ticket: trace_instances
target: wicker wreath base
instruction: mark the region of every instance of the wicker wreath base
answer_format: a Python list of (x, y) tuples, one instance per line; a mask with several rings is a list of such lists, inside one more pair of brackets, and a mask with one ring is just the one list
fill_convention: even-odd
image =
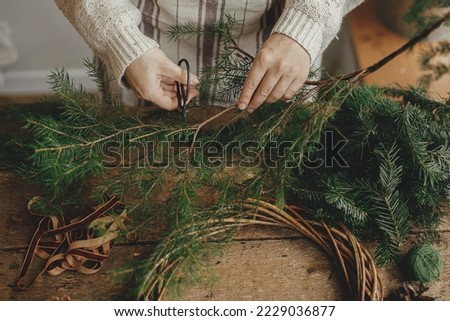
[(241, 221), (241, 226), (252, 225), (259, 225), (272, 226), (292, 229), (307, 237), (318, 245), (330, 256), (337, 261), (339, 270), (345, 282), (347, 289), (351, 296), (350, 299), (363, 301), (365, 300), (382, 301), (384, 296), (382, 283), (377, 271), (376, 265), (370, 253), (358, 240), (348, 228), (341, 224), (336, 227), (330, 227), (324, 223), (312, 222), (303, 218), (300, 213), (308, 210), (293, 206), (285, 206), (282, 210), (270, 203), (265, 201), (249, 199), (244, 206), (247, 210), (244, 217)]
[[(205, 243), (214, 241), (226, 234), (226, 232), (249, 226), (267, 226), (292, 229), (312, 240), (317, 244), (332, 258), (337, 261), (338, 268), (347, 288), (351, 300), (370, 300), (379, 301), (383, 300), (383, 287), (375, 263), (368, 250), (364, 248), (353, 234), (344, 226), (330, 227), (326, 224), (314, 222), (304, 219), (300, 213), (306, 213), (307, 209), (291, 206), (285, 206), (281, 209), (269, 201), (249, 199), (239, 206), (239, 210), (229, 210), (226, 215), (220, 219), (214, 218), (206, 222), (190, 225), (169, 235), (162, 243), (162, 248), (165, 253), (159, 253), (153, 262), (151, 270), (141, 285), (141, 290), (138, 294), (138, 299), (151, 300), (162, 300), (177, 269), (184, 264), (183, 257), (167, 254), (172, 245), (181, 243), (173, 241), (182, 235), (186, 243), (195, 238)], [(184, 247), (189, 247), (189, 244), (184, 243)]]

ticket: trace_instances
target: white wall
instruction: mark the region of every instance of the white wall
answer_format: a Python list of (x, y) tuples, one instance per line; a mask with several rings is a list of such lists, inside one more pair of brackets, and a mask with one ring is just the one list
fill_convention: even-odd
[(83, 58), (90, 58), (92, 54), (89, 48), (59, 10), (53, 0), (0, 0), (0, 20), (7, 21), (11, 29), (13, 42), (18, 50), (18, 61), (0, 71), (0, 77), (3, 77), (3, 85), (0, 79), (0, 95), (15, 94), (48, 92), (48, 88), (46, 76), (50, 71), (63, 66), (71, 72), (76, 82), (85, 82), (84, 68), (82, 64)]

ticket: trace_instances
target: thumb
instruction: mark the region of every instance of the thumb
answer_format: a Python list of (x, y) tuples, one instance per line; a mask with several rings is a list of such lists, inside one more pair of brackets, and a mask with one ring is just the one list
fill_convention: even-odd
[[(167, 76), (184, 85), (187, 85), (188, 75), (187, 70), (173, 63), (172, 62), (167, 70)], [(191, 73), (189, 74), (190, 84), (193, 85), (198, 85), (199, 81), (198, 77)]]

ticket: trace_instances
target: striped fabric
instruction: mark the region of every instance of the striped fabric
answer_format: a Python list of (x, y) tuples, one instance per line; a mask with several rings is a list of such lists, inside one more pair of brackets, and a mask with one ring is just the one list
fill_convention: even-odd
[(167, 33), (168, 27), (188, 23), (194, 23), (200, 26), (212, 24), (224, 18), (226, 13), (234, 15), (237, 20), (242, 21), (242, 27), (239, 38), (239, 45), (245, 50), (253, 54), (260, 48), (271, 32), (282, 11), (285, 1), (269, 0), (245, 0), (241, 1), (219, 0), (140, 0), (137, 5), (142, 14), (141, 31), (147, 36), (157, 41), (162, 49), (172, 61), (176, 62), (182, 58), (189, 59), (193, 73), (199, 74), (204, 67), (211, 66), (218, 57), (221, 50), (218, 37), (200, 35), (191, 39), (184, 39), (174, 42), (169, 41)]

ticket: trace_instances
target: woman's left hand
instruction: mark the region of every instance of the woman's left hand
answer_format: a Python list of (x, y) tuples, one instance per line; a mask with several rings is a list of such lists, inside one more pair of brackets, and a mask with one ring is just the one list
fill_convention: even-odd
[(264, 103), (273, 103), (281, 99), (286, 100), (292, 99), (301, 88), (308, 76), (310, 65), (310, 57), (306, 50), (298, 43), (294, 40), (282, 34), (272, 34), (266, 41), (256, 56), (245, 81), (238, 103), (238, 108), (242, 110), (247, 109), (248, 112), (252, 112)]

